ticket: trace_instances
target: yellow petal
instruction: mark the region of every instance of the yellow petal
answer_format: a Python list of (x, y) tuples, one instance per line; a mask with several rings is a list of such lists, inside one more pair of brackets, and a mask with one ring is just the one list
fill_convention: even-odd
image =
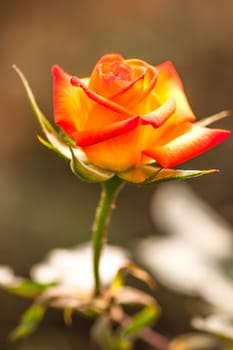
[(175, 118), (179, 118), (179, 122), (185, 119), (185, 121), (194, 121), (195, 117), (192, 111), (185, 93), (184, 90), (182, 81), (177, 72), (174, 66), (171, 62), (167, 61), (155, 67), (158, 71), (158, 80), (154, 90), (161, 104), (168, 100), (171, 97), (175, 99), (176, 103), (176, 112), (174, 115)]
[[(142, 146), (140, 141), (141, 139), (141, 133), (142, 127), (139, 125), (137, 128), (123, 135), (119, 136), (113, 138), (96, 144), (92, 146), (84, 147), (83, 148), (84, 151), (89, 160), (100, 167), (104, 169), (110, 169), (117, 172), (126, 170), (132, 167), (135, 167), (141, 164), (142, 158)], [(144, 126), (145, 129), (151, 126)]]

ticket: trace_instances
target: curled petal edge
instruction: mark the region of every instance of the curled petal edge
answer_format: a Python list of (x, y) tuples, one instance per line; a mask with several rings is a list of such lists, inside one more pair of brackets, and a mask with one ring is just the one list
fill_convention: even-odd
[(176, 103), (174, 99), (172, 98), (170, 98), (162, 105), (158, 108), (152, 112), (141, 117), (142, 125), (152, 125), (155, 129), (160, 127), (166, 120), (170, 118), (175, 111), (176, 109)]
[(134, 116), (136, 117), (129, 118), (125, 120), (115, 123), (105, 127), (104, 129), (95, 129), (84, 131), (78, 131), (74, 133), (73, 132), (73, 136), (78, 146), (79, 146), (83, 147), (92, 145), (106, 140), (111, 138), (125, 134), (130, 131), (134, 129), (138, 126), (140, 122), (140, 117), (138, 116)]
[(133, 112), (126, 108), (110, 100), (103, 97), (91, 90), (84, 84), (80, 78), (76, 77), (72, 77), (70, 81), (72, 85), (78, 87), (82, 89), (89, 98), (95, 102), (96, 102), (104, 107), (109, 109), (114, 112), (122, 114), (128, 116), (132, 116), (133, 114)]

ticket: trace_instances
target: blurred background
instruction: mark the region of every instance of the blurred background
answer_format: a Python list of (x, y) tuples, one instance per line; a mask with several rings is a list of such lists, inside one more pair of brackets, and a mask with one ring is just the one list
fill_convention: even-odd
[[(232, 22), (233, 4), (232, 0), (169, 0), (120, 0), (116, 1), (102, 0), (68, 0), (34, 1), (0, 0), (0, 78), (0, 208), (0, 264), (12, 266), (17, 274), (27, 276), (30, 266), (42, 259), (49, 250), (56, 247), (70, 247), (89, 239), (91, 224), (100, 190), (99, 186), (82, 183), (73, 176), (67, 163), (39, 144), (36, 138), (39, 128), (30, 108), (21, 83), (11, 67), (14, 62), (22, 69), (29, 81), (42, 110), (52, 120), (52, 97), (50, 68), (56, 62), (67, 71), (80, 76), (87, 76), (101, 55), (111, 52), (118, 52), (128, 58), (141, 58), (155, 65), (167, 60), (173, 61), (184, 82), (191, 105), (198, 118), (204, 117), (226, 109), (233, 109), (233, 27)], [(198, 158), (184, 164), (183, 168), (190, 169), (220, 168), (222, 172), (189, 181), (189, 185), (228, 222), (233, 224), (233, 160), (233, 138)], [(40, 332), (27, 342), (14, 345), (5, 343), (7, 334), (17, 323), (28, 302), (0, 291), (0, 349), (72, 349), (78, 331), (64, 329), (61, 315), (55, 320), (53, 313), (49, 314)], [(127, 186), (121, 194), (110, 227), (110, 242), (130, 248), (134, 242), (155, 233), (156, 229), (148, 208), (155, 188), (139, 188)], [(171, 334), (188, 329), (187, 320), (181, 311), (178, 323), (168, 311), (160, 327), (164, 333)], [(216, 122), (216, 127), (232, 129), (232, 118)], [(165, 303), (175, 303), (176, 297), (171, 293)], [(79, 329), (85, 329), (89, 322), (81, 319)], [(47, 343), (42, 340), (48, 339), (48, 328), (52, 342)]]

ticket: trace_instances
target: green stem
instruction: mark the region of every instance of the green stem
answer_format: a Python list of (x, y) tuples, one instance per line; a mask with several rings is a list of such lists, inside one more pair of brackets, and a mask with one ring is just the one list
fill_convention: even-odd
[(102, 191), (100, 201), (96, 211), (95, 219), (94, 221), (92, 234), (93, 250), (93, 262), (95, 285), (95, 295), (101, 295), (101, 284), (99, 270), (100, 260), (103, 247), (105, 242), (106, 236), (106, 231), (108, 223), (109, 223), (110, 215), (114, 205), (114, 201), (122, 185), (122, 180), (117, 177), (111, 179), (102, 183)]

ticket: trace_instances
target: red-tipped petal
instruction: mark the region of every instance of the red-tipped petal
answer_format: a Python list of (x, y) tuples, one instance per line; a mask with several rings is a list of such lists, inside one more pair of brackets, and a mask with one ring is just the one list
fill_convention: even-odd
[(132, 116), (133, 113), (131, 111), (124, 107), (99, 95), (93, 91), (89, 89), (88, 88), (78, 77), (72, 77), (70, 81), (73, 86), (75, 86), (80, 87), (91, 100), (101, 105), (106, 108), (110, 109), (111, 111), (130, 116)]
[(171, 117), (171, 115), (175, 112), (176, 108), (176, 104), (174, 99), (170, 98), (169, 100), (165, 102), (162, 106), (158, 108), (154, 111), (150, 113), (145, 115), (141, 118), (142, 122), (142, 125), (151, 125), (156, 129), (160, 127), (167, 119)]
[[(54, 118), (56, 123), (61, 127), (69, 134), (70, 134), (80, 128), (80, 124), (85, 120), (85, 117), (83, 107), (81, 112), (81, 101), (87, 99), (85, 95), (82, 90), (74, 87), (70, 84), (70, 76), (58, 66), (56, 65), (52, 67), (52, 73), (54, 80), (53, 84), (54, 100)], [(78, 117), (82, 112), (82, 120), (79, 120)]]
[(105, 128), (101, 129), (96, 129), (84, 131), (77, 132), (73, 133), (73, 136), (78, 146), (83, 147), (93, 145), (111, 138), (125, 134), (134, 129), (137, 127), (140, 121), (140, 117), (136, 116), (136, 117), (131, 118), (112, 124), (106, 126)]
[(230, 132), (226, 130), (218, 129), (211, 129), (203, 127), (194, 126), (190, 126), (190, 131), (180, 136), (168, 143), (163, 146), (157, 147), (143, 151), (145, 152), (142, 153), (154, 159), (165, 168), (172, 167), (184, 162), (201, 154), (215, 146), (220, 143), (226, 139), (230, 136)]

